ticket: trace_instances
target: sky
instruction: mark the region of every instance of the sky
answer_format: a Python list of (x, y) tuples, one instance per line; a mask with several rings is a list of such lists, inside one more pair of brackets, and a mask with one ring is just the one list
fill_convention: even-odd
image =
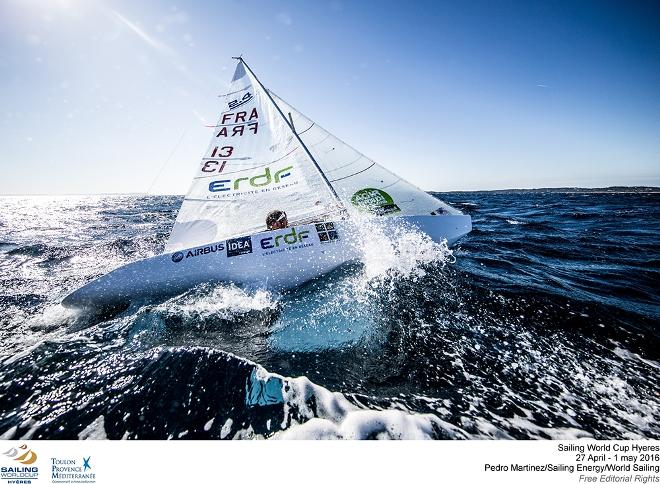
[(425, 190), (439, 191), (571, 186), (660, 185), (660, 6), (657, 2), (511, 1), (283, 1), (188, 0), (184, 2), (147, 0), (0, 0), (0, 194), (145, 193), (185, 193), (212, 134), (212, 129), (235, 66), (231, 56), (242, 55), (264, 84), (313, 120), (366, 155)]

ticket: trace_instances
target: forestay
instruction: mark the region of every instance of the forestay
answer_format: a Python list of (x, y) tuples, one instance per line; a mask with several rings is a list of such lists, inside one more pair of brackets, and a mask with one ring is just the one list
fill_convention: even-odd
[(339, 203), (323, 179), (283, 116), (256, 79), (239, 61), (231, 83), (230, 91), (225, 97), (225, 111), (221, 113), (211, 141), (181, 207), (166, 247), (167, 252), (193, 247), (266, 230), (265, 220), (270, 210), (279, 209), (286, 211), (290, 223), (294, 224), (321, 219), (327, 214), (337, 211)]
[(348, 206), (353, 206), (359, 209), (381, 215), (426, 215), (446, 213), (451, 214), (461, 214), (458, 210), (442, 202), (386, 169), (339, 139), (307, 117), (270, 91), (273, 98), (283, 112), (291, 115), (296, 132), (309, 150), (342, 201)]

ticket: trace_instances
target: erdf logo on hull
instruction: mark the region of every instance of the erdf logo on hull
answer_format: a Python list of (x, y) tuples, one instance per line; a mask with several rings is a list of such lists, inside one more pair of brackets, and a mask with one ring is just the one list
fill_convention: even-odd
[(263, 249), (270, 249), (281, 246), (282, 241), (289, 245), (298, 243), (308, 238), (309, 231), (307, 230), (296, 232), (295, 227), (291, 229), (291, 232), (285, 234), (281, 234), (274, 237), (268, 237), (261, 239), (260, 244)]

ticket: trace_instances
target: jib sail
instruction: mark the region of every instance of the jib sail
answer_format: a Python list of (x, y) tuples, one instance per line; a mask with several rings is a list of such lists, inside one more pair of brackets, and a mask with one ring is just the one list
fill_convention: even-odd
[(291, 114), (295, 130), (322, 170), (340, 198), (348, 208), (352, 206), (360, 210), (381, 215), (409, 215), (456, 214), (460, 212), (413, 185), (375, 162), (336, 137), (294, 108), (271, 91), (271, 95), (282, 111)]

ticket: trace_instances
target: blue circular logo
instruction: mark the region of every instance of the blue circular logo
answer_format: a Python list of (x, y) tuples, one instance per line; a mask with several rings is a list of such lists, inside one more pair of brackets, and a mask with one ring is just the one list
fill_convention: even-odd
[(179, 261), (183, 260), (184, 256), (183, 252), (174, 252), (176, 253), (172, 254), (172, 261), (176, 263), (181, 262)]

